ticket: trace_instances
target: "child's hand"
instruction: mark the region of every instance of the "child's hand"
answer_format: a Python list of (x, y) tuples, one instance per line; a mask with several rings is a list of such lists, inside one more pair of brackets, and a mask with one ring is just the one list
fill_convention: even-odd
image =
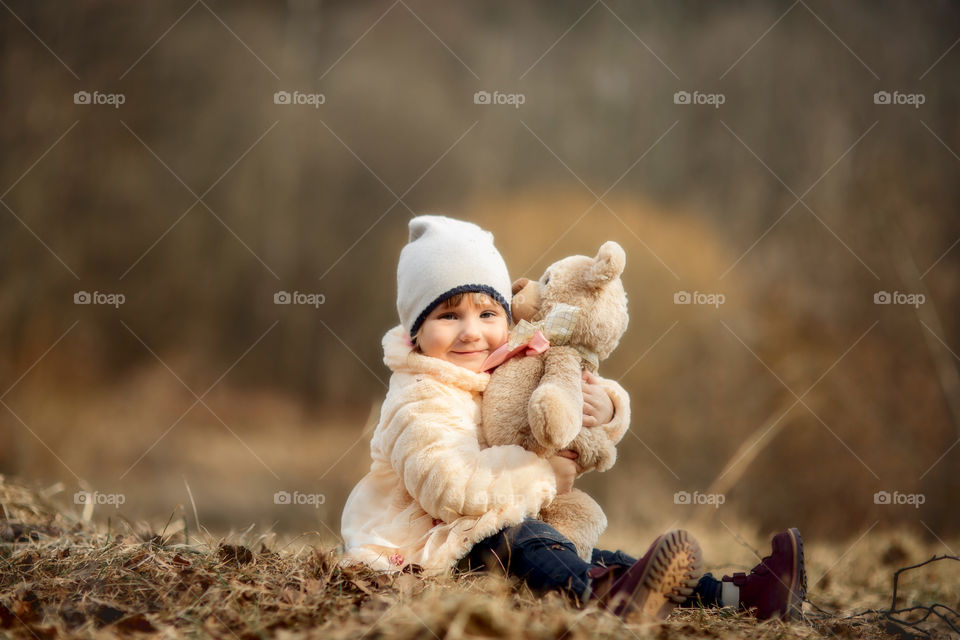
[(580, 470), (579, 466), (575, 461), (578, 456), (576, 452), (565, 450), (560, 452), (555, 456), (547, 459), (553, 468), (556, 477), (557, 489), (558, 495), (570, 492), (573, 488), (574, 481)]
[(583, 427), (593, 427), (611, 422), (614, 416), (614, 408), (613, 403), (607, 392), (599, 383), (598, 377), (591, 372), (583, 371), (581, 381), (582, 393), (584, 401), (583, 414)]

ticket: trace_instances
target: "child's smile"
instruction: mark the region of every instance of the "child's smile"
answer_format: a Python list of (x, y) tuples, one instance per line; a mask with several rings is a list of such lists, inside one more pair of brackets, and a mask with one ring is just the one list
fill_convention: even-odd
[(505, 311), (497, 302), (482, 294), (465, 294), (456, 306), (448, 306), (442, 303), (430, 313), (424, 321), (417, 337), (417, 344), (423, 354), (445, 360), (475, 372), (480, 372), (482, 364), (488, 355), (508, 339), (508, 324)]

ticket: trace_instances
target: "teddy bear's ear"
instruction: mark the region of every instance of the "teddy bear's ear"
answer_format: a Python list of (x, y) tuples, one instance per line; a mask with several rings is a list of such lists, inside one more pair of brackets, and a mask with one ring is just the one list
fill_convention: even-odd
[(599, 287), (621, 275), (625, 267), (625, 252), (617, 242), (609, 241), (602, 245), (587, 275), (588, 281)]

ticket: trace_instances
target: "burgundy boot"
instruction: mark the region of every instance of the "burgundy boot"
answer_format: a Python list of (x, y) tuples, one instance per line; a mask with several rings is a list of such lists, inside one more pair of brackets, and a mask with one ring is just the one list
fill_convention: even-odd
[(806, 593), (806, 579), (802, 539), (797, 528), (792, 528), (775, 535), (772, 541), (772, 554), (766, 557), (747, 574), (739, 572), (731, 576), (723, 576), (723, 582), (731, 582), (740, 588), (740, 609), (753, 610), (758, 620), (777, 618), (785, 620), (799, 620), (802, 616), (802, 603)]
[(658, 537), (643, 556), (631, 566), (618, 565), (592, 568), (589, 573), (591, 588), (589, 601), (598, 601), (601, 606), (622, 618), (632, 611), (639, 611), (644, 621), (650, 622), (666, 618), (676, 605), (685, 601), (698, 582), (701, 553), (699, 545), (689, 533), (683, 530), (672, 530)]

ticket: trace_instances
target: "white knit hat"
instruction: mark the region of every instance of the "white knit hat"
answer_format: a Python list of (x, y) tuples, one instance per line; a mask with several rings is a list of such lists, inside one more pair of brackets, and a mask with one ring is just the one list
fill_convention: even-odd
[(413, 338), (423, 321), (443, 300), (457, 293), (472, 292), (483, 292), (501, 304), (510, 319), (511, 282), (504, 260), (493, 244), (493, 234), (472, 223), (436, 215), (422, 215), (409, 221), (409, 242), (401, 252), (397, 272), (397, 306), (401, 323)]

